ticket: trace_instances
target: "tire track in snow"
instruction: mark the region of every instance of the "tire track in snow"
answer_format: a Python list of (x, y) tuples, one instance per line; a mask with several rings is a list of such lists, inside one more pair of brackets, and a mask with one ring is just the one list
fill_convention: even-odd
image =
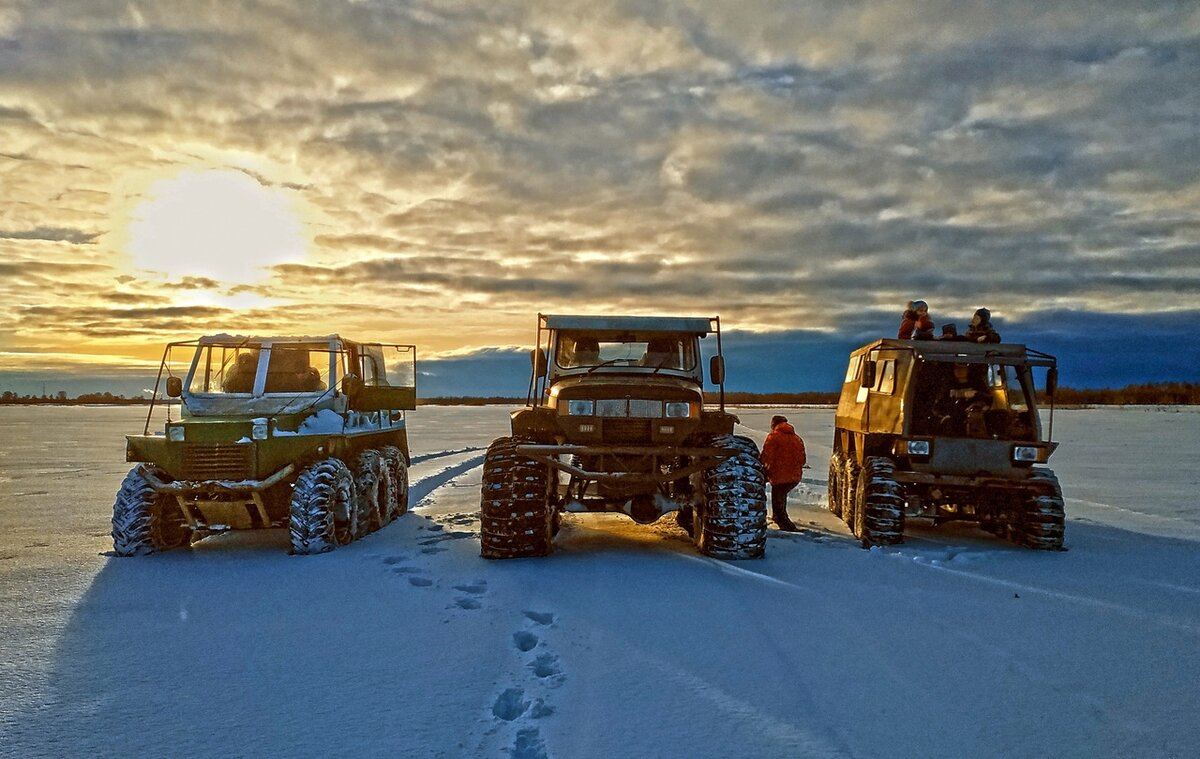
[[(435, 490), (460, 475), (482, 465), (484, 456), (480, 454), (469, 458), (458, 464), (447, 467), (424, 477), (410, 485), (410, 502), (413, 508), (420, 506), (425, 499)], [(453, 453), (461, 453), (461, 451), (454, 451)], [(447, 452), (439, 455), (448, 455)]]
[(649, 655), (643, 651), (635, 651), (630, 654), (661, 672), (664, 676), (711, 703), (720, 711), (739, 724), (752, 726), (753, 731), (794, 752), (787, 755), (810, 757), (825, 757), (843, 759), (854, 755), (847, 749), (836, 745), (830, 740), (801, 726), (784, 722), (776, 715), (764, 713), (762, 709), (732, 694), (713, 683), (704, 680), (669, 662)]
[(686, 560), (703, 564), (713, 567), (727, 574), (753, 579), (766, 584), (782, 587), (806, 594), (813, 595), (814, 591), (809, 588), (791, 583), (772, 576), (749, 570), (725, 561), (704, 556), (680, 553), (675, 555)]
[[(912, 561), (915, 565), (942, 572), (963, 577), (1009, 589), (1073, 603), (1115, 613), (1138, 622), (1147, 622), (1178, 631), (1200, 636), (1200, 628), (1163, 615), (1096, 598), (1058, 591), (944, 566), (923, 561)], [(913, 558), (902, 554), (892, 554), (900, 558), (909, 559)]]
[(413, 465), (438, 458), (464, 453), (485, 450), (483, 447), (465, 447), (460, 449), (446, 450), (426, 453), (410, 457), (410, 466)]
[[(924, 561), (918, 561), (910, 554), (887, 552), (892, 556), (908, 560), (918, 566), (959, 576), (1021, 592), (1062, 600), (1115, 613), (1140, 622), (1149, 622), (1171, 629), (1200, 636), (1200, 628), (1173, 618), (1096, 598), (1068, 593), (989, 576)], [(726, 574), (745, 577), (769, 584), (800, 592), (814, 593), (811, 589), (708, 557), (677, 554), (682, 558), (716, 566)]]

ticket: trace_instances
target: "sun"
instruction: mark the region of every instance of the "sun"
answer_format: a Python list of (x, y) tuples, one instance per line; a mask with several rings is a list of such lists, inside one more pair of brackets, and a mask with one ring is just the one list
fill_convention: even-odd
[(222, 284), (251, 284), (266, 278), (270, 265), (302, 259), (308, 246), (303, 225), (290, 198), (285, 192), (265, 186), (244, 172), (229, 170), (187, 171), (152, 185), (147, 199), (134, 208), (129, 228), (128, 251), (138, 269), (161, 273), (169, 277), (193, 276), (210, 278)]

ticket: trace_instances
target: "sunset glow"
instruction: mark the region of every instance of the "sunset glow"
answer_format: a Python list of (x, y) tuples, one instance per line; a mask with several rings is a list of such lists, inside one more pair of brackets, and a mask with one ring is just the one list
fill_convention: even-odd
[[(473, 377), (499, 376), (493, 357), (525, 351), (536, 312), (721, 315), (733, 349), (746, 349), (745, 371), (761, 389), (829, 388), (848, 347), (894, 332), (907, 301), (926, 298), (935, 322), (965, 324), (976, 307), (988, 306), (1006, 336), (1064, 351), (1064, 381), (1085, 384), (1195, 378), (1195, 368), (1170, 349), (1200, 313), (1200, 222), (1195, 115), (1200, 108), (1200, 13), (1185, 3), (928, 4), (897, 0), (867, 4), (698, 3), (652, 10), (620, 3), (486, 4), (328, 3), (110, 4), (74, 1), (14, 4), (0, 19), (0, 351), (148, 357), (166, 342), (210, 332), (328, 333), (419, 344), (425, 357), (478, 353)], [(1078, 353), (1095, 334), (1133, 336), (1139, 358)]]
[(184, 172), (171, 179), (160, 181), (150, 188), (150, 197), (135, 208), (129, 230), (128, 249), (136, 269), (179, 278), (191, 276), (210, 278), (225, 285), (251, 284), (269, 278), (272, 265), (302, 261), (309, 245), (302, 225), (288, 196), (277, 190), (266, 188), (244, 173), (224, 171)]

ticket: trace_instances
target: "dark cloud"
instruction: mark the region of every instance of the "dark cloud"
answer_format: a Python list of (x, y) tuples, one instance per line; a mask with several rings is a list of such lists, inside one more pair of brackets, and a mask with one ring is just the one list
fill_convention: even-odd
[(86, 245), (93, 244), (100, 235), (96, 233), (89, 233), (78, 229), (43, 227), (36, 227), (31, 229), (15, 230), (0, 230), (0, 239), (27, 240), (58, 242), (65, 242), (77, 245)]
[[(874, 320), (890, 322), (906, 300), (924, 295), (947, 320), (984, 303), (1013, 318), (1066, 307), (1102, 320), (1115, 313), (1148, 318), (1169, 308), (1200, 309), (1200, 139), (1200, 29), (1194, 7), (1166, 0), (1014, 0), (1004, 3), (892, 0), (858, 4), (820, 0), (781, 8), (774, 1), (675, 4), (565, 0), (560, 3), (127, 3), (116, 0), (22, 5), (0, 16), (0, 119), (7, 127), (3, 172), (0, 243), (0, 316), (65, 298), (108, 305), (44, 315), (57, 329), (160, 334), (217, 320), (264, 329), (332, 319), (345, 331), (391, 329), (380, 313), (408, 314), (432, 340), (513, 342), (519, 315), (541, 310), (721, 313), (728, 323), (786, 335), (858, 334)], [(77, 269), (84, 255), (122, 256), (119, 205), (127, 172), (168, 173), (221, 161), (310, 208), (314, 244), (303, 262), (275, 267), (272, 282), (231, 288), (211, 278), (125, 286), (183, 301), (204, 291), (284, 300), (280, 308), (192, 314), (110, 312), (112, 270), (94, 290), (78, 288), (92, 272)]]
[(169, 282), (162, 286), (172, 290), (204, 290), (219, 291), (224, 289), (224, 285), (220, 282), (211, 278), (198, 276), (186, 276), (175, 282)]
[(124, 292), (117, 291), (100, 294), (99, 298), (106, 302), (117, 304), (133, 306), (146, 305), (159, 305), (169, 302), (169, 299), (163, 296), (142, 293)]
[[(1019, 321), (997, 320), (1004, 338), (1058, 357), (1062, 385), (1080, 388), (1122, 387), (1134, 383), (1178, 381), (1200, 382), (1200, 354), (1182, 348), (1190, 343), (1192, 327), (1200, 317), (1200, 311), (1158, 316), (1107, 316), (1067, 311), (1043, 311)], [(759, 333), (731, 330), (723, 335), (728, 390), (752, 392), (836, 392), (840, 389), (850, 351), (881, 337), (892, 337), (900, 320), (873, 313), (846, 331), (835, 333), (806, 330)], [(530, 374), (528, 347), (483, 350), (449, 358), (421, 360), (419, 381), (421, 397), (503, 396), (524, 398)], [(707, 339), (702, 345), (707, 356), (715, 352), (715, 343)], [(1119, 350), (1120, 362), (1111, 358)]]

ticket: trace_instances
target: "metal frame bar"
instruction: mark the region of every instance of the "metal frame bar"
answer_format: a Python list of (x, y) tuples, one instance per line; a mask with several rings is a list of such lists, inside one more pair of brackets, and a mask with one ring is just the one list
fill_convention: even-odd
[(619, 472), (595, 472), (583, 469), (557, 459), (557, 455), (623, 456), (658, 459), (663, 458), (664, 454), (633, 446), (610, 446), (598, 447), (575, 445), (530, 445), (517, 445), (516, 451), (550, 467), (576, 477), (596, 482), (610, 483), (623, 482), (649, 482), (660, 484), (674, 481), (706, 469), (718, 462), (736, 455), (737, 451), (709, 447), (681, 448), (669, 449), (665, 456), (687, 456), (695, 460), (688, 466), (665, 473)]

